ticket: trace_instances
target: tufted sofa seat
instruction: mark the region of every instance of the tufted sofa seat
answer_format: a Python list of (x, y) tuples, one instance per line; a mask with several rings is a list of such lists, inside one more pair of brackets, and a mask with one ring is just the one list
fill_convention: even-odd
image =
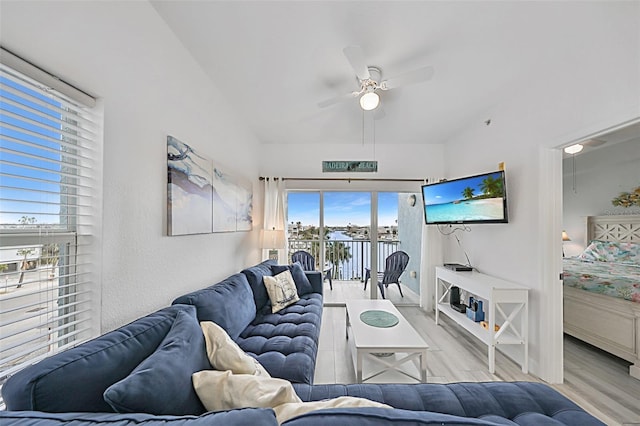
[(184, 304), (196, 306), (198, 321), (212, 321), (224, 328), (232, 339), (246, 352), (257, 359), (272, 377), (285, 379), (293, 383), (313, 383), (322, 315), (322, 280), (319, 272), (305, 272), (311, 286), (310, 292), (299, 295), (300, 300), (276, 313), (271, 313), (271, 304), (263, 282), (263, 276), (273, 276), (272, 267), (276, 266), (276, 262), (269, 260), (237, 273), (214, 285), (179, 297), (172, 304)]
[(274, 377), (282, 378), (292, 382), (307, 383), (312, 383), (315, 369), (315, 361), (318, 349), (318, 340), (322, 314), (322, 295), (315, 293), (302, 295), (298, 302), (274, 314), (270, 311), (270, 305), (265, 306), (252, 322), (240, 335), (236, 341), (243, 350), (258, 360), (267, 370)]
[(530, 382), (486, 382), (482, 383), (422, 384), (407, 385), (403, 384), (382, 384), (316, 385), (294, 384), (294, 389), (303, 401), (315, 401), (342, 396), (352, 396), (365, 398), (390, 405), (395, 408), (404, 410), (439, 413), (473, 419), (480, 419), (491, 424), (504, 425), (561, 425), (565, 424), (586, 425), (603, 425), (600, 421), (590, 415), (577, 405), (545, 384)]

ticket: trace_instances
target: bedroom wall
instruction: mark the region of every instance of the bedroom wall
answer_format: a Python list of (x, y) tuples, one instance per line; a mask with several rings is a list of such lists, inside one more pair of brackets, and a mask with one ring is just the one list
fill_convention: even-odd
[[(104, 202), (102, 302), (101, 332), (106, 331), (169, 304), (177, 295), (211, 284), (260, 260), (257, 244), (257, 232), (245, 232), (172, 237), (166, 237), (166, 136), (170, 134), (190, 144), (227, 167), (227, 171), (249, 179), (257, 185), (257, 141), (237, 119), (219, 93), (150, 5), (144, 2), (26, 2), (3, 1), (0, 27), (3, 46), (100, 98), (104, 104)], [(260, 194), (254, 191), (254, 223), (260, 223)]]
[(581, 153), (575, 156), (575, 191), (573, 173), (573, 157), (568, 157), (563, 160), (563, 228), (572, 240), (563, 244), (566, 257), (580, 254), (587, 244), (586, 227), (586, 216), (598, 215), (640, 214), (640, 206), (626, 208), (612, 205), (611, 200), (622, 192), (630, 192), (635, 188), (640, 187), (640, 134), (636, 139)]

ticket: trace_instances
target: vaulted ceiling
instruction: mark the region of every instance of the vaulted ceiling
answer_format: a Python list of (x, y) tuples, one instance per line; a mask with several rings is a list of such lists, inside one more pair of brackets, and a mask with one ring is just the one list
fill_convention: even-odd
[[(361, 143), (364, 132), (374, 132), (379, 143), (444, 143), (463, 128), (488, 119), (487, 113), (497, 105), (511, 99), (532, 81), (539, 87), (548, 87), (550, 100), (564, 81), (594, 63), (592, 48), (628, 40), (630, 28), (617, 28), (616, 23), (626, 8), (608, 2), (442, 1), (152, 1), (153, 6), (217, 86), (222, 94), (263, 143)], [(380, 67), (383, 80), (423, 66), (433, 66), (436, 72), (430, 81), (382, 92), (383, 117), (376, 119), (371, 112), (363, 113), (355, 98), (321, 109), (317, 103), (359, 89), (355, 73), (343, 53), (343, 48), (350, 45), (361, 46), (368, 65)]]

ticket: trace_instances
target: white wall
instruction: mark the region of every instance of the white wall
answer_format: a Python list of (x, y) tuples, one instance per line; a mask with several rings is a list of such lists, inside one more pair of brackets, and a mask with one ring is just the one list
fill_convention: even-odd
[[(546, 374), (543, 359), (551, 343), (541, 327), (547, 316), (544, 292), (551, 288), (543, 271), (553, 255), (550, 247), (545, 246), (545, 232), (539, 225), (560, 217), (560, 207), (540, 205), (546, 194), (561, 189), (540, 186), (549, 164), (542, 161), (542, 151), (637, 117), (640, 110), (640, 40), (638, 36), (638, 5), (627, 4), (628, 10), (621, 8), (605, 11), (598, 8), (584, 10), (584, 22), (589, 31), (582, 32), (584, 51), (570, 52), (540, 64), (540, 79), (514, 92), (512, 97), (489, 109), (471, 125), (447, 143), (445, 157), (447, 177), (465, 176), (495, 169), (500, 161), (506, 162), (510, 224), (474, 226), (472, 232), (464, 234), (464, 245), (474, 266), (485, 273), (523, 284), (531, 289), (530, 296), (530, 370), (544, 378)], [(448, 252), (456, 251), (455, 240), (449, 240)], [(482, 122), (489, 117), (492, 121), (488, 127)], [(620, 39), (625, 34), (631, 38)]]
[(0, 28), (4, 47), (100, 98), (104, 105), (104, 214), (102, 278), (102, 331), (108, 330), (169, 304), (177, 295), (211, 284), (261, 259), (257, 244), (257, 232), (247, 232), (171, 237), (166, 237), (166, 136), (170, 134), (189, 144), (224, 165), (229, 172), (254, 181), (254, 223), (261, 221), (260, 194), (258, 194), (256, 140), (236, 118), (218, 92), (151, 6), (145, 2), (23, 2), (3, 1)]
[(622, 192), (630, 192), (635, 188), (640, 187), (640, 136), (636, 139), (610, 146), (605, 145), (595, 151), (586, 151), (575, 156), (575, 189), (574, 191), (573, 157), (568, 157), (563, 160), (563, 228), (572, 240), (563, 244), (566, 257), (580, 254), (586, 246), (586, 216), (597, 215), (640, 214), (640, 206), (626, 208), (612, 205), (611, 200)]
[[(422, 179), (431, 176), (440, 176), (444, 168), (442, 161), (444, 148), (441, 144), (403, 144), (366, 142), (364, 145), (359, 143), (349, 144), (305, 144), (297, 145), (269, 143), (261, 145), (259, 170), (263, 176), (272, 176), (322, 178), (350, 178), (401, 179)], [(322, 173), (322, 161), (354, 161), (357, 160), (378, 160), (378, 173)], [(332, 183), (327, 182), (328, 189), (346, 189), (367, 187), (380, 190), (387, 190), (391, 188), (404, 189), (420, 193), (420, 183), (413, 182), (407, 183), (397, 182), (386, 185), (379, 182), (371, 183), (348, 182)], [(308, 187), (317, 188), (317, 182), (308, 183), (291, 181), (287, 183), (287, 187), (303, 188)]]

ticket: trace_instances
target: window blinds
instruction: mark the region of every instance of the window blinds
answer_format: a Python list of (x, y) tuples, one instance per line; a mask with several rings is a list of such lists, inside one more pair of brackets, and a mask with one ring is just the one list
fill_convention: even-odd
[[(96, 205), (96, 192), (101, 182), (96, 161), (100, 159), (101, 119), (93, 107), (76, 101), (56, 90), (15, 70), (20, 67), (23, 72), (33, 65), (7, 67), (5, 58), (17, 59), (4, 50), (0, 67), (0, 385), (8, 377), (26, 365), (77, 344), (93, 335), (92, 325), (96, 288), (94, 253), (97, 224)], [(36, 76), (54, 78), (37, 68)], [(56, 79), (58, 86), (65, 84)]]

